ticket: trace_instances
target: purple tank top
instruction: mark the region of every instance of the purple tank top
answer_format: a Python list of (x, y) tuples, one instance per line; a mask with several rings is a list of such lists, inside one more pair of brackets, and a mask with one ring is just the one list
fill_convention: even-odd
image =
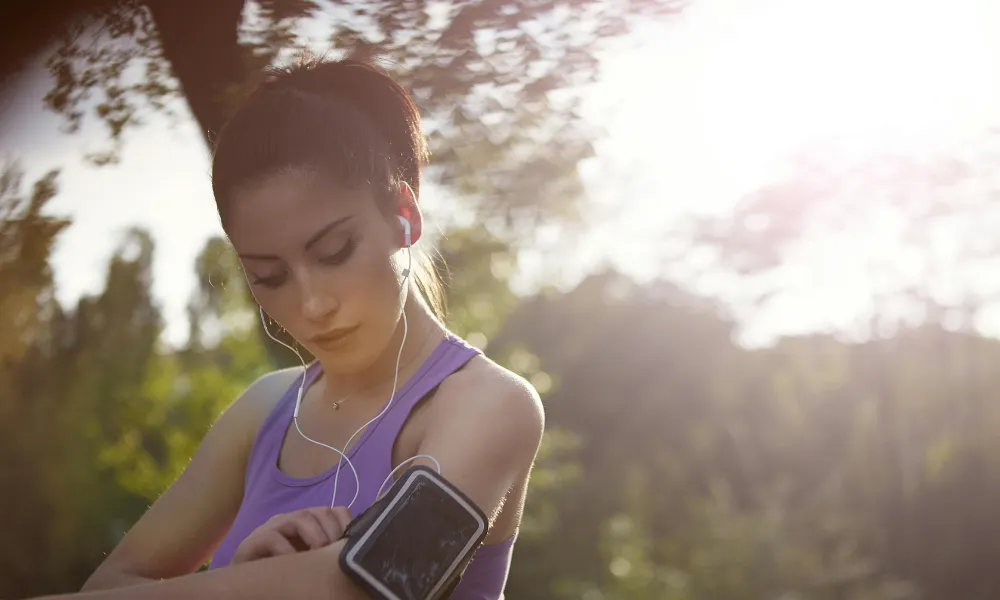
[[(254, 530), (275, 515), (310, 507), (330, 505), (336, 468), (310, 478), (293, 478), (278, 470), (278, 456), (291, 420), (300, 379), (296, 378), (265, 420), (257, 434), (246, 467), (243, 501), (231, 527), (215, 553), (209, 568), (213, 569), (228, 565), (237, 547)], [(379, 487), (392, 470), (392, 451), (395, 440), (414, 406), (445, 379), (477, 355), (478, 351), (457, 338), (449, 337), (442, 341), (411, 378), (401, 385), (390, 408), (366, 429), (347, 454), (358, 473), (360, 489), (351, 511), (353, 516), (360, 514), (374, 502)], [(453, 600), (502, 600), (516, 535), (499, 544), (483, 546), (474, 555), (453, 595)], [(346, 506), (354, 496), (356, 487), (352, 471), (345, 464), (341, 466), (335, 506)], [(307, 387), (322, 373), (319, 363), (312, 363), (304, 374)]]

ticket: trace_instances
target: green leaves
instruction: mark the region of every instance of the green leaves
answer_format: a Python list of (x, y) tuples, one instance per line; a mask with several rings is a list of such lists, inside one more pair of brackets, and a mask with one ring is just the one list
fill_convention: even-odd
[[(1000, 539), (993, 515), (1000, 496), (997, 455), (1000, 409), (992, 401), (1000, 343), (930, 325), (866, 344), (847, 344), (825, 335), (785, 340), (771, 348), (749, 351), (732, 343), (733, 324), (719, 317), (716, 305), (665, 283), (639, 285), (612, 271), (594, 275), (569, 292), (519, 300), (508, 288), (515, 265), (507, 242), (479, 225), (444, 234), (438, 245), (451, 267), (452, 328), (485, 343), (489, 355), (537, 384), (546, 405), (547, 429), (535, 467), (507, 593), (512, 597), (686, 600), (784, 598), (875, 600), (922, 597), (988, 599), (998, 584), (988, 566), (1000, 559), (995, 545), (968, 541)], [(272, 368), (256, 327), (256, 312), (236, 259), (224, 239), (210, 239), (194, 265), (200, 285), (191, 298), (192, 338), (185, 348), (168, 349), (158, 345), (162, 318), (150, 292), (154, 246), (147, 232), (129, 231), (108, 264), (104, 289), (65, 311), (53, 302), (48, 257), (65, 221), (49, 216), (45, 205), (55, 191), (55, 174), (46, 175), (27, 194), (15, 167), (0, 178), (0, 280), (16, 292), (2, 297), (0, 444), (12, 460), (0, 474), (0, 484), (19, 491), (0, 503), (9, 520), (0, 595), (13, 597), (74, 589), (144, 510), (180, 473), (215, 419), (249, 383)]]
[(989, 597), (988, 583), (975, 565), (998, 556), (993, 549), (962, 547), (983, 528), (995, 535), (983, 507), (1000, 499), (994, 457), (1000, 411), (987, 400), (1000, 382), (993, 372), (976, 366), (1000, 359), (999, 342), (928, 326), (868, 344), (846, 344), (826, 335), (786, 340), (771, 348), (749, 351), (732, 344), (729, 325), (715, 317), (711, 306), (663, 285), (627, 286), (612, 272), (591, 277), (571, 292), (523, 301), (491, 342), (491, 351), (527, 368), (544, 369), (560, 382), (545, 398), (548, 427), (573, 441), (562, 447), (547, 439), (530, 493), (524, 522), (540, 534), (523, 537), (508, 594), (577, 598), (757, 599), (772, 598), (846, 599)]
[(45, 63), (54, 82), (45, 100), (48, 108), (65, 117), (67, 132), (77, 131), (88, 112), (107, 127), (108, 144), (88, 157), (97, 165), (118, 161), (126, 132), (147, 118), (188, 113), (177, 101), (184, 100), (209, 145), (229, 114), (271, 64), (287, 61), (305, 49), (321, 55), (348, 51), (384, 57), (389, 68), (416, 97), (427, 125), (436, 179), (463, 197), (486, 220), (498, 220), (513, 232), (529, 231), (538, 220), (575, 218), (583, 193), (577, 165), (593, 155), (592, 141), (601, 133), (586, 126), (579, 110), (582, 92), (596, 78), (599, 52), (605, 40), (627, 33), (633, 20), (676, 14), (687, 2), (655, 0), (622, 3), (603, 0), (587, 0), (566, 4), (545, 0), (523, 3), (494, 0), (361, 2), (301, 0), (216, 0), (207, 5), (197, 0), (132, 0), (94, 3), (84, 15), (66, 14), (61, 42)]

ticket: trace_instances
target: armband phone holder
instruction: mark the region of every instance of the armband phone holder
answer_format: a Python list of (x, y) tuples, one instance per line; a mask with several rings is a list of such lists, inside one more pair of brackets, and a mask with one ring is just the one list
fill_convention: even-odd
[(341, 569), (374, 598), (381, 600), (442, 600), (449, 597), (461, 578), (462, 573), (488, 532), (488, 522), (482, 511), (465, 495), (436, 472), (424, 466), (415, 466), (406, 470), (385, 495), (349, 524), (343, 536), (348, 539), (339, 558)]

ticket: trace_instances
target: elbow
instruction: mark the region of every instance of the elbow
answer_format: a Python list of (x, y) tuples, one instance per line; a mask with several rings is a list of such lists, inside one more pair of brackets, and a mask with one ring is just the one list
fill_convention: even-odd
[(81, 592), (93, 591), (110, 589), (115, 587), (112, 582), (116, 579), (115, 574), (116, 569), (108, 565), (106, 560), (94, 570), (86, 580), (80, 589)]
[(81, 592), (86, 592), (113, 589), (117, 587), (121, 587), (121, 583), (115, 583), (122, 578), (111, 570), (107, 569), (102, 566), (93, 572), (84, 583), (80, 589)]
[(147, 583), (155, 580), (153, 579), (129, 572), (121, 567), (106, 562), (97, 568), (85, 582), (79, 591), (86, 592), (112, 589)]
[(90, 575), (81, 587), (79, 591), (82, 592), (86, 592), (110, 589), (116, 586), (108, 584), (109, 577), (106, 569), (100, 567)]

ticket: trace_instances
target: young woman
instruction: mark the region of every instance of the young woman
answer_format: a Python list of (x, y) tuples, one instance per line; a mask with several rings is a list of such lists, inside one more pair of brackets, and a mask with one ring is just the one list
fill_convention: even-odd
[[(213, 165), (213, 186), (220, 218), (270, 328), (276, 322), (317, 358), (312, 365), (270, 373), (251, 385), (218, 420), (181, 477), (152, 506), (86, 583), (84, 598), (365, 598), (337, 565), (344, 525), (373, 502), (384, 484), (413, 464), (430, 465), (469, 497), (490, 517), (490, 530), (452, 598), (461, 600), (502, 598), (531, 466), (543, 431), (543, 412), (533, 388), (450, 333), (440, 322), (430, 270), (411, 263), (409, 245), (421, 239), (420, 177), (426, 151), (417, 108), (404, 90), (378, 67), (354, 60), (314, 63), (270, 76), (238, 111), (218, 136)], [(208, 571), (192, 574), (209, 559)]]

